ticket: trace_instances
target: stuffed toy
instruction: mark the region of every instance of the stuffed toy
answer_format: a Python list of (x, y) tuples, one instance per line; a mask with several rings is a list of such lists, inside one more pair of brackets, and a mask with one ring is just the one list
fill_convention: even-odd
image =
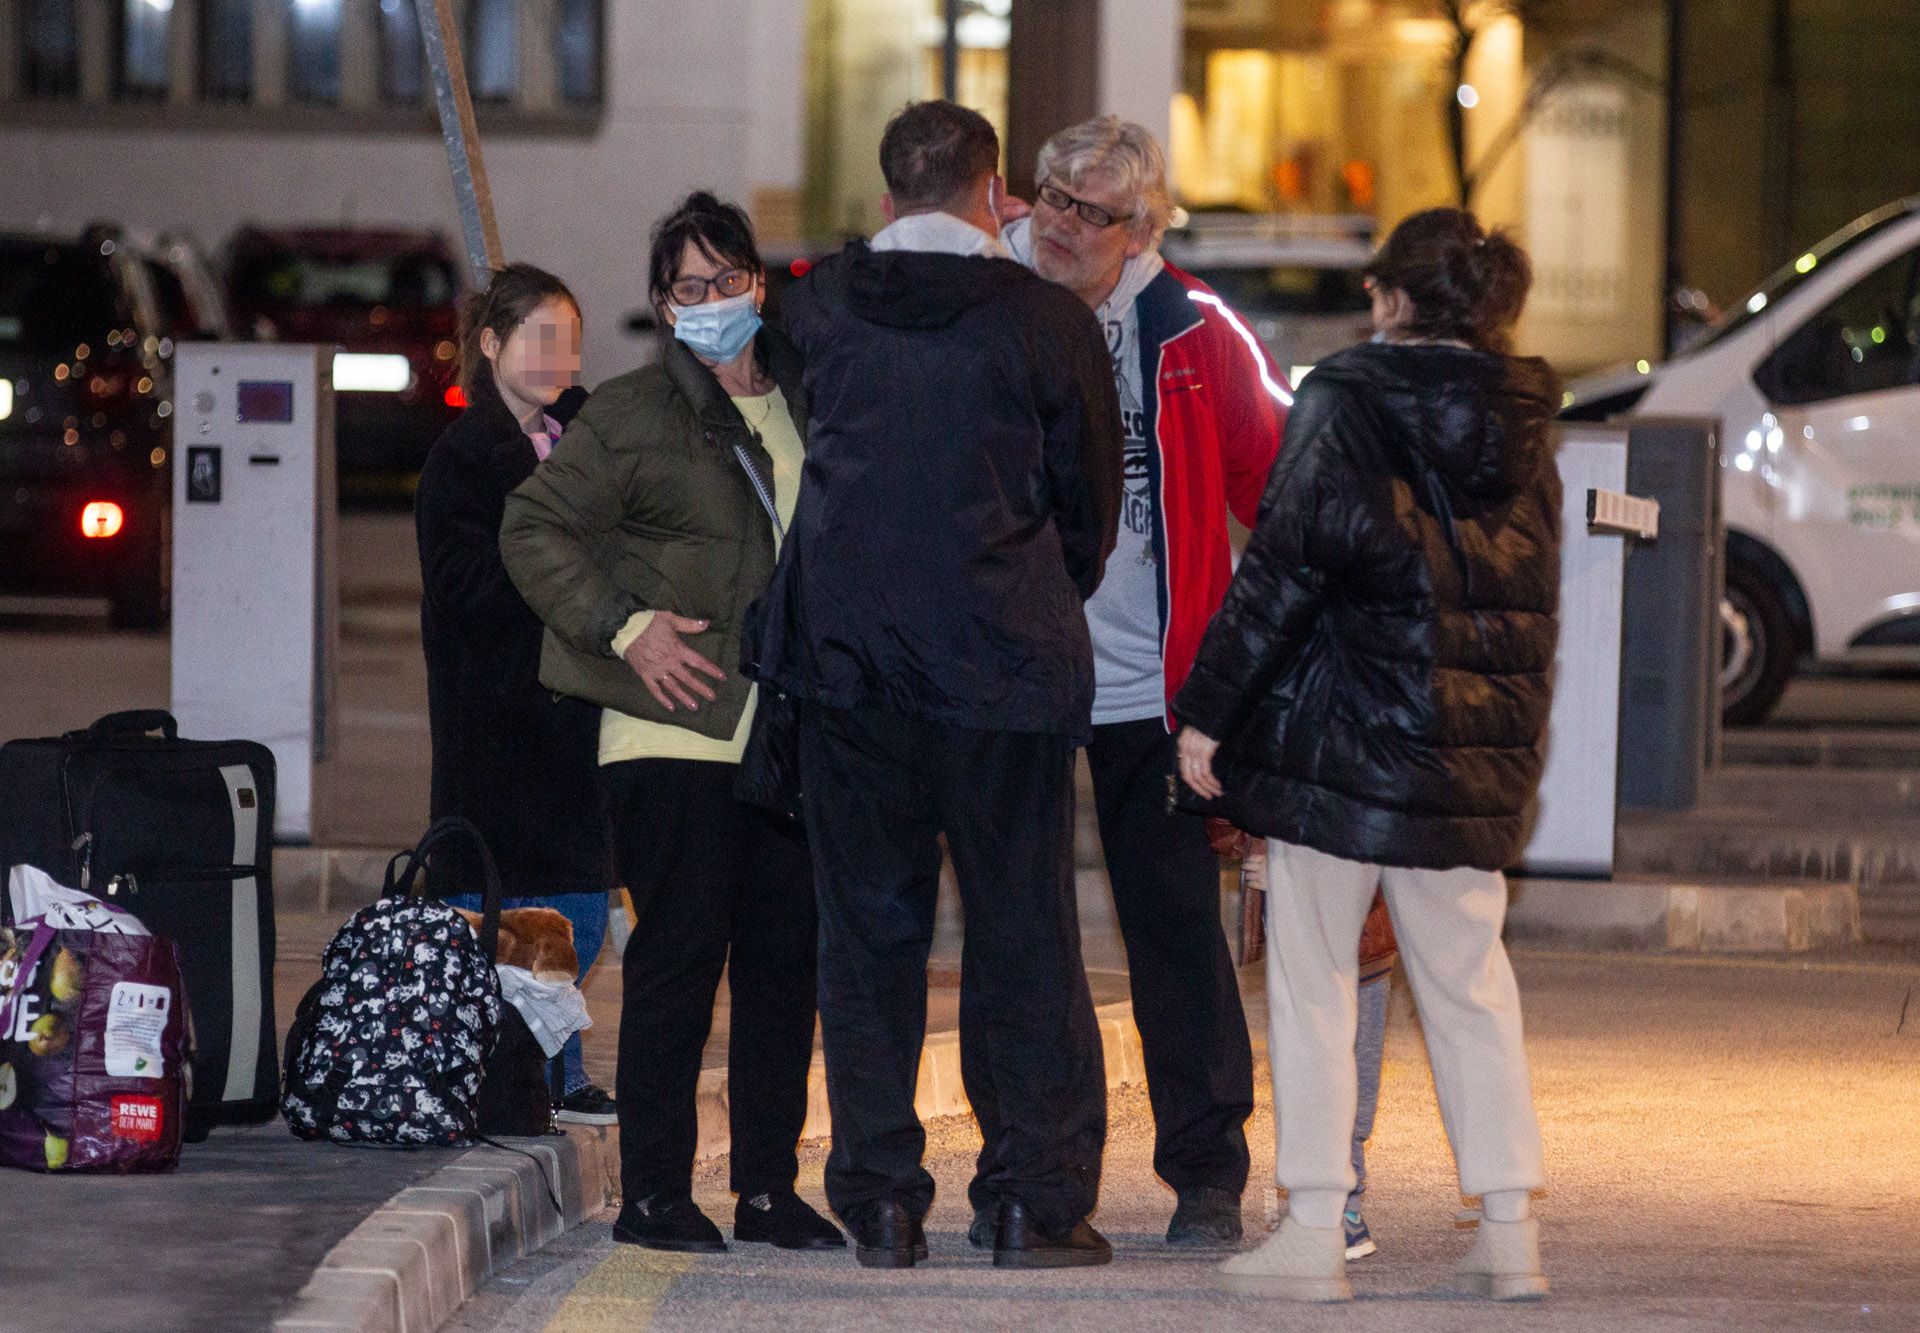
[[(503, 909), (500, 914), (497, 964), (522, 968), (541, 981), (574, 983), (578, 967), (571, 922), (558, 910), (542, 907)], [(482, 913), (456, 908), (478, 935), (481, 925)]]

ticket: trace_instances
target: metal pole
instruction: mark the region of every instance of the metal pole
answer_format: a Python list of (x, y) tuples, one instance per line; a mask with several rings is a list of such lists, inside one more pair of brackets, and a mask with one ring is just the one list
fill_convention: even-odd
[(944, 8), (944, 34), (942, 52), (942, 97), (949, 101), (958, 102), (959, 63), (960, 51), (957, 31), (962, 9), (961, 0), (946, 0)]
[(1684, 0), (1667, 0), (1667, 114), (1665, 156), (1665, 178), (1664, 260), (1661, 271), (1661, 355), (1672, 355), (1676, 330), (1675, 297), (1682, 284), (1689, 280), (1684, 245), (1686, 234), (1683, 210), (1689, 196), (1684, 192), (1681, 179), (1686, 159), (1684, 148), (1688, 128), (1686, 104), (1687, 88), (1683, 74), (1689, 39), (1682, 8)]
[(421, 27), (425, 57), (431, 75), (457, 202), (460, 210), (468, 260), (477, 285), (484, 286), (505, 262), (491, 200), (452, 0), (416, 0), (416, 12)]

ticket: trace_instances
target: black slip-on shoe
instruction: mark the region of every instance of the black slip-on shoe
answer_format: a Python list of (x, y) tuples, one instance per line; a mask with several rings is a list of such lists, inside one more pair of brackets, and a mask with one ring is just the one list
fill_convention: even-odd
[(740, 1199), (736, 1207), (733, 1239), (737, 1242), (766, 1243), (785, 1250), (819, 1250), (845, 1248), (847, 1242), (840, 1230), (793, 1192), (758, 1194)]
[(614, 1125), (618, 1120), (616, 1103), (610, 1095), (595, 1085), (590, 1083), (564, 1097), (553, 1105), (555, 1119), (561, 1123), (596, 1125)]
[(1046, 1269), (1105, 1265), (1113, 1260), (1111, 1244), (1083, 1218), (1068, 1228), (1057, 1230), (1047, 1229), (1031, 1216), (1024, 1204), (1009, 1200), (1001, 1204), (997, 1227), (993, 1264), (997, 1268)]
[(728, 1247), (720, 1231), (689, 1198), (670, 1198), (655, 1196), (646, 1200), (624, 1203), (611, 1230), (616, 1241), (656, 1250), (696, 1253), (725, 1252)]
[(998, 1226), (998, 1204), (975, 1209), (967, 1234), (968, 1244), (977, 1249), (985, 1250), (994, 1248)]
[(860, 1265), (871, 1268), (909, 1268), (928, 1257), (928, 1248), (920, 1220), (912, 1217), (898, 1201), (889, 1200), (869, 1205), (847, 1222), (853, 1237), (856, 1257)]
[(1226, 1190), (1213, 1187), (1194, 1187), (1179, 1191), (1177, 1205), (1166, 1234), (1166, 1242), (1173, 1246), (1198, 1249), (1238, 1249), (1243, 1237), (1240, 1196)]

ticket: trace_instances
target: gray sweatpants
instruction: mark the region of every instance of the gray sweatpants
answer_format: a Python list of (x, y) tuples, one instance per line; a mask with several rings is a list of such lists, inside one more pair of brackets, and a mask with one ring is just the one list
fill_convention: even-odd
[(1383, 888), (1425, 1036), (1440, 1106), (1465, 1195), (1531, 1190), (1543, 1183), (1542, 1149), (1526, 1066), (1517, 985), (1500, 937), (1508, 895), (1502, 874), (1469, 869), (1434, 871), (1364, 865), (1270, 839), (1267, 982), (1270, 1016), (1269, 1045), (1277, 1123), (1277, 1180), (1292, 1197), (1297, 1215), (1307, 1193), (1337, 1208), (1357, 1183), (1350, 1155), (1356, 1108), (1357, 943), (1376, 886)]

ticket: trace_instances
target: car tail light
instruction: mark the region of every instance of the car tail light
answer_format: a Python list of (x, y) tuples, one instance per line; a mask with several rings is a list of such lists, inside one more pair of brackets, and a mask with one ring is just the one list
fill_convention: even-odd
[(124, 512), (118, 504), (107, 501), (93, 501), (84, 506), (81, 517), (81, 530), (84, 537), (92, 539), (112, 538), (121, 532), (124, 525)]
[(460, 386), (456, 384), (448, 387), (444, 395), (444, 401), (449, 408), (464, 409), (469, 405), (465, 394)]

